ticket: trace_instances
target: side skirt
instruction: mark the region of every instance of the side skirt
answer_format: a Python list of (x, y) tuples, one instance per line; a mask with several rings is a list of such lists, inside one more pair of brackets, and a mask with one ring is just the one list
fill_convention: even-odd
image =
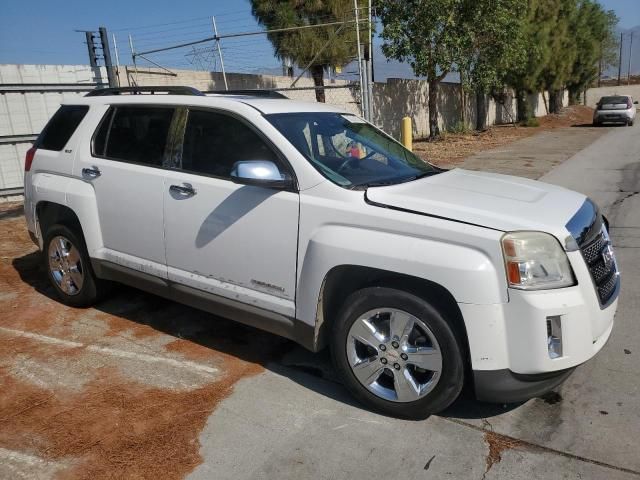
[(314, 336), (314, 328), (297, 319), (286, 316), (227, 298), (170, 281), (110, 262), (97, 259), (91, 259), (91, 263), (96, 276), (101, 279), (118, 282), (219, 316), (290, 339), (313, 352), (318, 351)]

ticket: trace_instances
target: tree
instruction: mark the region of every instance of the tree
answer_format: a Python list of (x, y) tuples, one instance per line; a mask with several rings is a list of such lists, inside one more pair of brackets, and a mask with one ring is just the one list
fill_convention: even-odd
[[(282, 60), (288, 59), (300, 68), (305, 68), (309, 65), (309, 69), (316, 87), (316, 101), (325, 103), (324, 78), (324, 72), (331, 67), (343, 66), (350, 62), (357, 54), (355, 24), (352, 22), (341, 25), (303, 29), (286, 32), (276, 32), (266, 34), (274, 47), (276, 57)], [(252, 13), (258, 22), (268, 30), (354, 20), (354, 5), (352, 0), (251, 0)]]
[(456, 63), (460, 58), (465, 45), (469, 43), (469, 34), (465, 31), (466, 17), (469, 13), (467, 6), (470, 0), (376, 0), (376, 11), (383, 24), (381, 35), (384, 41), (382, 49), (386, 57), (409, 63), (415, 75), (426, 77), (429, 89), (428, 100), (430, 139), (438, 138), (440, 134), (438, 123), (438, 91), (441, 81), (453, 70)]
[(576, 22), (579, 14), (578, 4), (579, 0), (560, 0), (558, 4), (558, 10), (553, 28), (553, 34), (550, 38), (549, 48), (551, 55), (542, 73), (543, 87), (549, 94), (549, 113), (559, 113), (562, 107), (565, 87), (571, 76), (574, 63), (578, 53), (578, 47), (572, 27)]
[(492, 88), (504, 84), (503, 71), (522, 56), (523, 49), (519, 39), (522, 22), (520, 18), (526, 9), (526, 0), (376, 0), (376, 10), (383, 23), (382, 37), (385, 41), (382, 48), (387, 57), (408, 62), (417, 76), (425, 76), (429, 86), (429, 123), (431, 140), (440, 135), (438, 124), (438, 90), (441, 82), (452, 70), (464, 73), (465, 80), (481, 97), (479, 117), (483, 128), (486, 116), (484, 108), (484, 97)]
[(486, 96), (491, 92), (503, 91), (507, 82), (506, 72), (525, 61), (526, 48), (523, 39), (523, 29), (527, 8), (527, 0), (494, 0), (476, 2), (467, 18), (466, 30), (470, 33), (471, 39), (459, 65), (464, 88), (475, 92), (477, 101), (477, 129), (483, 131), (486, 127)]
[(543, 71), (551, 60), (553, 52), (550, 47), (560, 7), (560, 0), (528, 0), (528, 7), (522, 24), (521, 39), (524, 51), (523, 61), (514, 63), (504, 72), (505, 82), (515, 90), (518, 120), (522, 122), (528, 121), (531, 114), (529, 106), (528, 96), (541, 91), (544, 87)]
[(576, 14), (570, 27), (572, 36), (575, 40), (577, 48), (577, 53), (574, 60), (571, 73), (566, 85), (569, 93), (569, 100), (570, 104), (578, 103), (581, 93), (598, 78), (601, 69), (615, 62), (617, 55), (617, 41), (614, 29), (618, 19), (613, 11), (605, 11), (600, 4), (593, 0), (581, 0)]

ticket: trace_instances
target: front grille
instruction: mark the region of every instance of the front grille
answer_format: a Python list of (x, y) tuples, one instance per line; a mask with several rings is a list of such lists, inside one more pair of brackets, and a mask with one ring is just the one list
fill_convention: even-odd
[(595, 239), (585, 245), (581, 246), (581, 251), (595, 285), (598, 295), (601, 304), (605, 304), (610, 300), (617, 288), (618, 282), (618, 273), (616, 263), (610, 246), (610, 242), (604, 229), (602, 229)]
[(614, 275), (609, 276), (607, 280), (598, 287), (598, 294), (600, 298), (602, 303), (606, 303), (611, 297), (616, 289), (618, 280), (617, 275), (613, 274)]
[(606, 240), (602, 234), (599, 234), (593, 242), (588, 245), (584, 246), (581, 250), (586, 262), (589, 264), (593, 264), (596, 260), (601, 259), (601, 255), (606, 243)]

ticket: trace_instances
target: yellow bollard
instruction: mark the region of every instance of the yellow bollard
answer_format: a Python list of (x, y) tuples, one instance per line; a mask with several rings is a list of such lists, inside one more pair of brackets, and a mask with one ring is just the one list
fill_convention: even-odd
[(401, 134), (401, 142), (408, 150), (412, 151), (412, 121), (410, 117), (405, 117), (402, 119)]

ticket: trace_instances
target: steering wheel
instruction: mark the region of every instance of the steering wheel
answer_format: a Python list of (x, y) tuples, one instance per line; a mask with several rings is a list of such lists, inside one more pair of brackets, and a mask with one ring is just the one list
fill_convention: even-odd
[(355, 161), (358, 161), (359, 159), (352, 157), (348, 157), (336, 170), (337, 173), (341, 173), (345, 168), (349, 166), (349, 164)]
[(345, 168), (349, 166), (353, 162), (359, 162), (368, 159), (372, 156), (378, 152), (374, 151), (373, 151), (361, 158), (349, 157), (337, 168), (336, 172), (339, 173)]

